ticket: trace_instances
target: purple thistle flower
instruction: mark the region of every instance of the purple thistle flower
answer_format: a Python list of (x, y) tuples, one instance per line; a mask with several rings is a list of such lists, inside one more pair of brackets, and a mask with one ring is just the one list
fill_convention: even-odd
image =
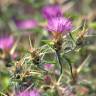
[(0, 49), (5, 50), (10, 50), (8, 49), (12, 48), (13, 44), (14, 44), (14, 40), (12, 36), (2, 36), (0, 39)]
[(24, 30), (33, 29), (37, 27), (37, 25), (38, 25), (36, 20), (32, 19), (27, 19), (25, 20), (15, 20), (16, 26), (18, 29)]
[(36, 89), (32, 89), (34, 90), (27, 90), (23, 91), (16, 95), (17, 96), (40, 96), (40, 94), (38, 90)]
[(53, 18), (52, 17), (49, 21), (48, 19), (48, 24), (47, 28), (50, 32), (54, 32), (66, 34), (66, 33), (70, 32), (70, 31), (72, 28), (72, 23), (69, 19), (62, 17), (57, 17)]
[(48, 5), (44, 7), (43, 6), (42, 13), (42, 14), (45, 19), (49, 19), (55, 17), (61, 16), (62, 14), (61, 9), (59, 5)]

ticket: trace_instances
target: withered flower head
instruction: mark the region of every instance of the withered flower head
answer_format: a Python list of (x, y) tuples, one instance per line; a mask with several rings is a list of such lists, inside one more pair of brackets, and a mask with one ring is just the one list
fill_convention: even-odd
[(39, 56), (40, 52), (39, 49), (32, 48), (30, 52), (31, 52), (31, 56), (33, 63), (38, 65), (40, 61), (40, 54)]

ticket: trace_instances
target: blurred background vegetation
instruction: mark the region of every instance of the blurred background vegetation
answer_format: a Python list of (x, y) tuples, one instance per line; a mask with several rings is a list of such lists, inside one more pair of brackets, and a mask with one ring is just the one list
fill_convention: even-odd
[[(84, 38), (84, 41), (82, 45), (80, 42), (79, 46), (82, 47), (78, 53), (78, 54), (74, 52), (72, 53), (67, 54), (71, 61), (74, 66), (78, 67), (86, 58), (89, 54), (90, 56), (90, 58), (87, 62), (84, 67), (86, 67), (80, 72), (84, 74), (80, 77), (82, 78), (88, 82), (83, 84), (85, 87), (85, 91), (88, 90), (88, 94), (90, 94), (85, 96), (96, 96), (96, 0), (0, 0), (0, 36), (7, 34), (14, 36), (15, 40), (16, 40), (20, 39), (17, 47), (16, 50), (19, 54), (20, 57), (16, 59), (18, 60), (24, 53), (22, 52), (25, 52), (24, 49), (28, 49), (29, 47), (29, 40), (28, 36), (30, 33), (31, 39), (31, 40), (34, 46), (39, 46), (43, 45), (44, 42), (41, 42), (40, 44), (40, 40), (45, 40), (43, 39), (49, 38), (47, 32), (41, 28), (37, 28), (30, 30), (20, 30), (16, 27), (15, 22), (15, 18), (18, 19), (26, 19), (31, 18), (36, 20), (41, 24), (45, 23), (45, 21), (43, 17), (42, 16), (41, 11), (43, 7), (49, 4), (58, 4), (61, 6), (62, 12), (63, 13), (65, 17), (71, 18), (75, 27), (76, 28), (80, 27), (78, 31), (82, 31), (82, 25), (84, 20), (86, 20), (86, 23), (88, 31), (87, 32)], [(9, 85), (10, 81), (8, 69), (2, 65), (2, 61), (0, 58), (0, 90), (10, 90)], [(73, 36), (75, 39), (75, 35), (77, 31), (75, 32), (74, 32)], [(84, 90), (83, 88), (82, 90), (79, 91), (83, 92)]]

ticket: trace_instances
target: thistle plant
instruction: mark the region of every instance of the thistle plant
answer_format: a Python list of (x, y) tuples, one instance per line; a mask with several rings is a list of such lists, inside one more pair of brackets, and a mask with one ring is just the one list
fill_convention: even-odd
[(52, 32), (54, 45), (53, 45), (57, 55), (59, 62), (59, 63), (61, 67), (61, 75), (62, 73), (62, 64), (60, 56), (60, 51), (62, 48), (63, 40), (63, 36), (68, 33), (69, 33), (72, 28), (72, 26), (71, 21), (65, 18), (61, 17), (55, 17), (57, 18), (53, 18), (48, 21), (48, 27), (47, 27), (49, 31), (51, 31)]

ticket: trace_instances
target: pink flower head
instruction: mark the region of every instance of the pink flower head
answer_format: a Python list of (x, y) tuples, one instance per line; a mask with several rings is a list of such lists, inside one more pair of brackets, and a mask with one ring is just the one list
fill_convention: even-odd
[(47, 28), (50, 32), (54, 32), (66, 34), (66, 33), (70, 32), (70, 31), (72, 28), (72, 23), (69, 19), (62, 17), (57, 17), (53, 18), (52, 17), (49, 21), (48, 19), (48, 24)]
[(44, 69), (48, 71), (49, 71), (51, 70), (51, 72), (54, 67), (54, 65), (52, 64), (44, 64)]
[(16, 26), (18, 29), (24, 30), (33, 29), (37, 27), (37, 21), (33, 19), (27, 19), (25, 20), (15, 20)]
[(40, 94), (37, 89), (32, 89), (34, 90), (30, 91), (30, 95), (28, 96), (40, 96)]
[(44, 7), (43, 6), (42, 13), (42, 14), (45, 19), (49, 19), (55, 17), (61, 16), (62, 15), (60, 6), (58, 5), (48, 5)]
[(40, 94), (38, 90), (36, 89), (32, 89), (34, 90), (27, 90), (23, 91), (16, 95), (17, 96), (40, 96)]
[(10, 50), (10, 47), (11, 49), (14, 43), (14, 40), (12, 36), (2, 36), (0, 39), (0, 49), (8, 51), (6, 50)]
[(30, 96), (29, 93), (30, 95), (29, 91), (25, 91), (21, 92), (17, 95), (15, 96)]

